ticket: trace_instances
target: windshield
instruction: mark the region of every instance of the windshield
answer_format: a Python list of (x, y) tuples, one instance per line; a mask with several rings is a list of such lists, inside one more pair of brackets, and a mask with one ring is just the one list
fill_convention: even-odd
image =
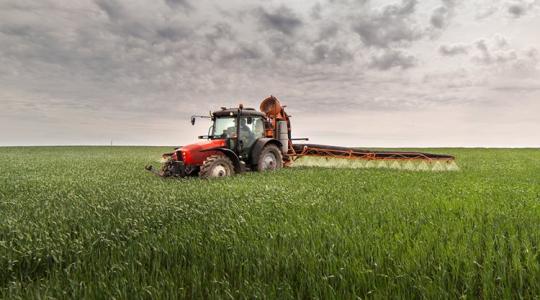
[[(264, 123), (262, 118), (258, 117), (240, 117), (240, 139), (248, 139), (245, 141), (246, 145), (249, 144), (249, 140), (253, 140), (264, 136)], [(236, 130), (236, 117), (221, 117), (215, 119), (213, 128), (212, 138), (235, 138), (237, 133)]]
[(222, 117), (220, 118), (216, 118), (214, 122), (213, 136), (216, 137), (230, 138), (235, 136), (236, 134), (236, 117)]

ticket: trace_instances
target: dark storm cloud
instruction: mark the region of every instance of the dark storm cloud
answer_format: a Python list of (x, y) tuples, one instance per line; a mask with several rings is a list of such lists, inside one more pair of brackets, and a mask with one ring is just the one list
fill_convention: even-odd
[(415, 66), (417, 62), (416, 58), (412, 55), (409, 55), (397, 50), (384, 50), (381, 54), (373, 56), (371, 61), (369, 65), (372, 68), (380, 70), (388, 70), (394, 68), (408, 69)]
[(260, 25), (263, 30), (273, 30), (281, 32), (287, 35), (291, 35), (298, 29), (302, 26), (303, 22), (291, 9), (285, 6), (280, 6), (280, 7), (271, 11), (261, 8), (257, 10), (257, 14), (259, 17)]
[(410, 16), (414, 13), (417, 2), (414, 0), (404, 0), (399, 4), (385, 6), (382, 10), (358, 16), (353, 22), (352, 28), (359, 36), (364, 44), (369, 47), (384, 48), (388, 48), (392, 46), (399, 46), (420, 39), (422, 36), (421, 30), (411, 21)]
[(467, 54), (469, 49), (469, 46), (464, 44), (454, 44), (452, 45), (443, 45), (439, 47), (439, 53), (444, 56), (453, 56), (463, 54)]

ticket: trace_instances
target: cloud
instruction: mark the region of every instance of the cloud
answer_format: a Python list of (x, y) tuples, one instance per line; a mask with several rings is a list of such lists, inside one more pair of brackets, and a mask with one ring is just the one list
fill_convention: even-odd
[(215, 46), (216, 43), (220, 40), (234, 40), (235, 38), (235, 34), (234, 36), (233, 30), (230, 24), (223, 22), (219, 22), (221, 23), (214, 24), (210, 32), (205, 34), (206, 39), (213, 45)]
[(508, 5), (507, 7), (507, 11), (511, 16), (515, 18), (519, 18), (526, 14), (528, 8), (526, 4), (521, 2), (516, 2), (518, 3), (513, 3)]
[[(26, 120), (41, 120), (45, 131), (53, 132), (56, 128), (46, 128), (49, 120), (73, 129), (66, 141), (85, 139), (84, 132), (76, 134), (80, 124), (110, 124), (110, 127), (84, 129), (98, 136), (115, 132), (137, 132), (138, 139), (152, 141), (153, 134), (139, 132), (151, 122), (155, 128), (177, 128), (160, 137), (167, 143), (190, 142), (194, 134), (178, 119), (216, 107), (237, 105), (240, 100), (254, 107), (265, 95), (276, 94), (290, 107), (290, 112), (301, 117), (329, 110), (352, 113), (382, 111), (399, 112), (451, 104), (477, 103), (476, 99), (489, 102), (485, 95), (513, 87), (537, 91), (531, 84), (522, 82), (525, 75), (532, 84), (539, 80), (538, 51), (527, 46), (535, 32), (521, 22), (511, 22), (520, 33), (509, 40), (502, 37), (485, 37), (484, 25), (493, 25), (492, 32), (504, 32), (504, 21), (473, 25), (475, 9), (464, 15), (458, 14), (456, 1), (434, 2), (398, 0), (387, 1), (329, 0), (310, 3), (300, 2), (277, 6), (267, 3), (262, 6), (252, 2), (224, 1), (219, 3), (185, 0), (132, 1), (104, 0), (78, 1), (45, 0), (41, 1), (5, 1), (0, 3), (0, 115), (11, 117), (15, 129), (27, 126)], [(462, 66), (447, 62), (452, 55), (462, 55)], [(461, 42), (451, 39), (459, 35), (476, 42)], [(505, 4), (497, 4), (503, 13), (494, 16), (507, 17)], [(501, 84), (483, 84), (497, 75)], [(491, 0), (477, 4), (485, 8), (494, 5)], [(458, 66), (466, 71), (452, 73)], [(459, 17), (459, 26), (450, 21)], [(424, 77), (437, 80), (423, 82)], [(525, 45), (523, 51), (514, 45)], [(0, 131), (0, 144), (5, 135)], [(439, 34), (448, 29), (449, 35)], [(499, 86), (504, 89), (489, 89)]]
[(337, 24), (332, 22), (332, 23), (323, 24), (320, 28), (319, 35), (319, 39), (322, 40), (327, 40), (336, 37), (341, 27)]
[(392, 68), (396, 68), (407, 69), (416, 66), (417, 60), (414, 56), (406, 54), (400, 51), (394, 50), (385, 50), (380, 54), (373, 56), (369, 66), (374, 69), (381, 70), (388, 70)]
[(388, 48), (394, 46), (402, 46), (416, 40), (420, 39), (423, 35), (420, 29), (416, 27), (413, 21), (410, 17), (415, 11), (417, 2), (414, 0), (404, 0), (399, 4), (387, 5), (382, 10), (360, 15), (353, 21), (352, 30), (358, 34), (364, 45), (376, 48)]
[(312, 7), (310, 16), (314, 19), (318, 19), (317, 20), (321, 19), (322, 7), (320, 3), (318, 2)]
[(447, 20), (449, 17), (449, 10), (445, 7), (440, 7), (436, 9), (435, 9), (431, 17), (430, 21), (433, 26), (439, 29), (443, 28), (447, 26)]
[(302, 26), (303, 22), (291, 9), (285, 6), (281, 6), (273, 11), (268, 11), (263, 8), (258, 9), (257, 13), (259, 17), (260, 25), (263, 30), (275, 30), (287, 35), (291, 35)]
[(438, 29), (446, 28), (454, 14), (454, 9), (457, 4), (457, 0), (442, 0), (442, 5), (434, 10), (430, 19), (432, 26)]
[(496, 37), (494, 43), (492, 40), (489, 46), (488, 42), (484, 39), (481, 39), (475, 42), (474, 44), (478, 53), (473, 57), (473, 61), (479, 64), (487, 65), (494, 64), (503, 64), (510, 61), (518, 59), (517, 58), (516, 50), (507, 48), (508, 43), (505, 38)]
[(465, 44), (453, 44), (451, 45), (441, 45), (439, 48), (439, 53), (444, 56), (453, 56), (463, 54), (467, 54), (469, 50), (469, 46)]
[(540, 4), (540, 1), (536, 0), (533, 1), (515, 0), (506, 5), (506, 9), (508, 14), (512, 17), (517, 19), (522, 17), (528, 13), (538, 5)]
[(240, 63), (244, 63), (247, 61), (258, 60), (263, 58), (263, 53), (261, 49), (257, 45), (249, 44), (240, 44), (229, 52), (222, 54), (221, 62), (225, 64), (232, 64), (240, 62)]
[(475, 20), (477, 20), (479, 21), (487, 18), (495, 14), (499, 9), (499, 7), (494, 5), (486, 7), (481, 7), (477, 9), (477, 11), (475, 15)]
[(326, 63), (335, 64), (339, 65), (345, 62), (350, 62), (354, 60), (353, 54), (343, 47), (337, 45), (331, 46), (324, 44), (320, 44), (313, 48), (314, 63)]
[(114, 0), (110, 1), (102, 0), (96, 0), (95, 2), (97, 6), (105, 12), (111, 21), (115, 21), (123, 18), (126, 17), (125, 12), (124, 6), (119, 2)]
[(191, 3), (187, 0), (165, 0), (166, 4), (172, 8), (177, 8), (181, 7), (188, 10), (193, 10), (194, 8)]

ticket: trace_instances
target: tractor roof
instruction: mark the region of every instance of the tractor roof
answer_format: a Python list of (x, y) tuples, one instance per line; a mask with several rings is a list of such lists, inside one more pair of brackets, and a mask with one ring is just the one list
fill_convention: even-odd
[(253, 117), (258, 116), (264, 117), (267, 116), (263, 113), (255, 110), (256, 109), (250, 108), (244, 108), (240, 110), (238, 109), (240, 108), (224, 108), (224, 109), (217, 111), (213, 112), (213, 115), (217, 117), (234, 116), (236, 116), (239, 111), (241, 112), (241, 116), (245, 116), (249, 117), (249, 116)]

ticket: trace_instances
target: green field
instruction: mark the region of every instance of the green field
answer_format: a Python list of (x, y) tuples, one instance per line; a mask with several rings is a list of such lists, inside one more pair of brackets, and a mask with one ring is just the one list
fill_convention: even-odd
[(456, 155), (461, 171), (436, 173), (377, 169), (345, 169), (293, 168), (265, 174), (252, 173), (221, 180), (204, 181), (197, 179), (174, 180), (155, 177), (143, 170), (145, 163), (157, 160), (168, 148), (135, 147), (39, 147), (35, 148), (0, 148), (0, 298), (181, 298), (185, 297), (266, 298), (453, 298), (465, 296), (475, 298), (539, 298), (540, 291), (540, 150), (436, 149), (430, 151)]

